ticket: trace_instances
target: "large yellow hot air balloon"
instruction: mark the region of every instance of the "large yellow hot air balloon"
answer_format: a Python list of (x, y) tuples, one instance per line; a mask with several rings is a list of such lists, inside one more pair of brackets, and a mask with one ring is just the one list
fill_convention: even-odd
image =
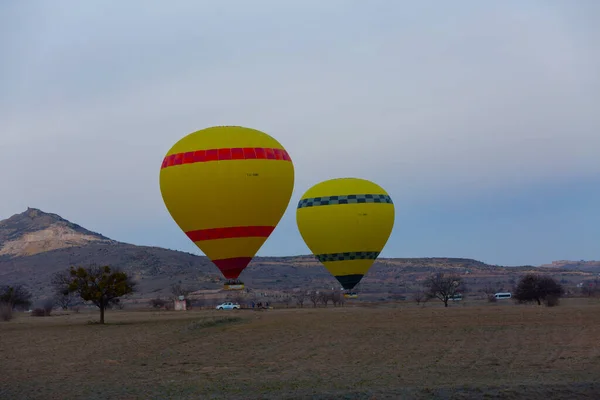
[(197, 246), (219, 269), (227, 280), (225, 289), (243, 289), (243, 284), (236, 280), (273, 231), (283, 215), (290, 201), (294, 183), (294, 168), (289, 155), (280, 143), (272, 137), (258, 130), (235, 126), (216, 126), (194, 132), (180, 139), (166, 154), (160, 172), (160, 189), (165, 205), (175, 222)]
[[(360, 282), (384, 247), (393, 229), (395, 214), (394, 204), (386, 191), (376, 184), (367, 180), (355, 178), (340, 178), (321, 182), (310, 188), (302, 197), (298, 204), (296, 214), (297, 224), (301, 235), (309, 248), (317, 258), (341, 284), (344, 290), (351, 290)], [(346, 293), (346, 297), (356, 297), (356, 293)]]

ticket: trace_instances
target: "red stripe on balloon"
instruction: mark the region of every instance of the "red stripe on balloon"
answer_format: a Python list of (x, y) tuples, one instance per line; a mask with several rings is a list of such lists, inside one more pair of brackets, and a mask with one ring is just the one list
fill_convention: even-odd
[(162, 163), (161, 169), (173, 166), (179, 165), (213, 161), (263, 159), (286, 161), (292, 161), (286, 150), (274, 148), (220, 148), (218, 149), (211, 149), (172, 154), (165, 157)]
[(251, 261), (253, 257), (238, 257), (234, 258), (229, 258), (225, 259), (213, 260), (212, 261), (219, 269), (223, 275), (227, 279), (237, 279), (241, 273)]
[(195, 242), (209, 240), (251, 237), (268, 237), (273, 231), (275, 227), (271, 226), (241, 226), (237, 227), (215, 228), (190, 231), (186, 232), (186, 234), (191, 240)]

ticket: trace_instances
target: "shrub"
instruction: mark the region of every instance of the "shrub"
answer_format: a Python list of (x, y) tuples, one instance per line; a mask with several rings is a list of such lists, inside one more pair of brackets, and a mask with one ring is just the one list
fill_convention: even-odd
[(497, 302), (497, 297), (496, 299), (495, 295), (488, 295), (487, 299), (489, 303), (490, 302), (494, 303)]
[(558, 296), (550, 295), (552, 296), (547, 296), (545, 300), (545, 303), (547, 307), (552, 307), (557, 306), (559, 305), (560, 299)]
[(151, 307), (156, 308), (161, 308), (166, 306), (167, 301), (164, 300), (160, 298), (155, 298), (157, 299), (151, 299), (149, 303), (150, 303)]
[(37, 308), (33, 309), (30, 315), (33, 317), (42, 317), (46, 316), (46, 311), (42, 308)]

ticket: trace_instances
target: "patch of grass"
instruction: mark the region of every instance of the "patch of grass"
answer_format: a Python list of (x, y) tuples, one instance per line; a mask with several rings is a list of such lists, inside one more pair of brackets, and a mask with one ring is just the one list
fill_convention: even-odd
[(243, 319), (240, 317), (231, 317), (222, 317), (206, 319), (199, 320), (191, 322), (187, 327), (188, 330), (193, 330), (205, 328), (209, 328), (213, 327), (226, 325), (241, 322)]

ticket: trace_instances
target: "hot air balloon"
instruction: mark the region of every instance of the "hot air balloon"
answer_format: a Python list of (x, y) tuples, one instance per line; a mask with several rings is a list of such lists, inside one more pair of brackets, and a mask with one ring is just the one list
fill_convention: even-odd
[(243, 289), (245, 284), (237, 279), (273, 231), (283, 215), (290, 201), (294, 183), (294, 168), (290, 156), (279, 142), (264, 132), (250, 128), (235, 126), (216, 126), (190, 133), (175, 143), (165, 156), (160, 171), (160, 189), (166, 208), (176, 223), (195, 244), (219, 269), (226, 280), (224, 289)]
[(319, 183), (309, 189), (302, 197), (297, 206), (296, 217), (298, 228), (306, 244), (315, 256), (340, 283), (345, 291), (345, 298), (356, 298), (357, 294), (351, 290), (358, 284), (377, 258), (384, 247), (393, 229), (395, 214), (394, 204), (386, 191), (376, 184), (367, 180), (355, 178), (338, 178)]

